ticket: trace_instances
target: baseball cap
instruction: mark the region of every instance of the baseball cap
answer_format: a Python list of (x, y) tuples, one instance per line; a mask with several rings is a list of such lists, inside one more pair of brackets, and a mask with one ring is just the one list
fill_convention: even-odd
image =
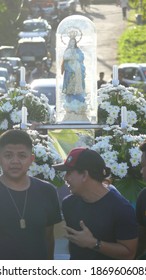
[(66, 159), (64, 162), (59, 164), (53, 165), (54, 169), (60, 171), (69, 171), (74, 169), (79, 170), (92, 170), (92, 172), (101, 172), (103, 175), (106, 168), (105, 162), (104, 161), (102, 157), (95, 151), (87, 148), (79, 147), (80, 148), (75, 148), (71, 150)]

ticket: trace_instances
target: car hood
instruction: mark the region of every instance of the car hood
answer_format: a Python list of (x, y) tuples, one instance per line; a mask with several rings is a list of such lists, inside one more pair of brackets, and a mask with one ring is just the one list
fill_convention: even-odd
[(46, 37), (48, 35), (48, 31), (44, 31), (42, 32), (20, 32), (18, 36), (21, 38), (25, 38), (38, 37)]

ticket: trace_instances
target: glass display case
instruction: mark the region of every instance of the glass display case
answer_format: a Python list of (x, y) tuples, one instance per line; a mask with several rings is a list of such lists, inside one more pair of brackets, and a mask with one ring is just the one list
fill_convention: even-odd
[(82, 124), (80, 123), (86, 124), (90, 123), (93, 124), (97, 123), (97, 36), (96, 29), (94, 24), (91, 20), (84, 16), (80, 15), (74, 15), (67, 17), (61, 21), (57, 29), (56, 36), (56, 79), (57, 83), (56, 94), (56, 123), (73, 124)]

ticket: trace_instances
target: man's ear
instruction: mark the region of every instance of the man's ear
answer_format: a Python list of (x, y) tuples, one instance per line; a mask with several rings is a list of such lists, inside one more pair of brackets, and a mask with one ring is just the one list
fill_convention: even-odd
[(35, 161), (35, 155), (33, 153), (31, 157), (32, 162)]
[(88, 178), (89, 174), (87, 170), (84, 170), (83, 175), (85, 176), (83, 178), (85, 182), (87, 178)]

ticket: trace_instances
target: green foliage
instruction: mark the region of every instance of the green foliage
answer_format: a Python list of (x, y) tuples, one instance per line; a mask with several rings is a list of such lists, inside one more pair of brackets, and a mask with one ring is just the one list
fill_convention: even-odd
[(22, 4), (22, 0), (0, 0), (0, 32), (2, 45), (15, 45), (17, 40), (17, 34), (18, 32), (17, 27), (20, 26), (21, 23), (24, 19), (28, 13), (28, 11), (26, 11), (26, 8), (21, 6)]
[[(140, 0), (129, 0), (130, 7), (131, 7), (137, 10), (130, 9), (129, 14), (129, 18), (127, 24), (127, 26), (121, 37), (119, 38), (118, 42), (118, 46), (117, 59), (119, 64), (124, 63), (136, 62), (137, 63), (145, 63), (146, 61), (146, 40), (145, 36), (146, 32), (146, 0), (142, 0), (140, 5)], [(142, 25), (137, 25), (136, 19), (136, 15), (137, 13), (142, 15)]]
[(129, 0), (129, 3), (130, 7), (136, 9), (137, 8), (139, 4), (139, 0)]
[(134, 26), (133, 28), (129, 28), (123, 33), (118, 42), (118, 58), (119, 64), (122, 63), (128, 63), (132, 62), (139, 63), (145, 63), (146, 61), (146, 37), (143, 35), (146, 34), (146, 25), (141, 25), (143, 26)]
[(124, 196), (131, 202), (136, 202), (137, 198), (138, 195), (141, 190), (146, 187), (146, 182), (139, 180), (138, 180), (134, 178), (131, 177), (127, 178), (129, 179), (125, 178), (119, 180), (115, 180), (114, 183), (114, 184), (117, 188), (122, 194)]

